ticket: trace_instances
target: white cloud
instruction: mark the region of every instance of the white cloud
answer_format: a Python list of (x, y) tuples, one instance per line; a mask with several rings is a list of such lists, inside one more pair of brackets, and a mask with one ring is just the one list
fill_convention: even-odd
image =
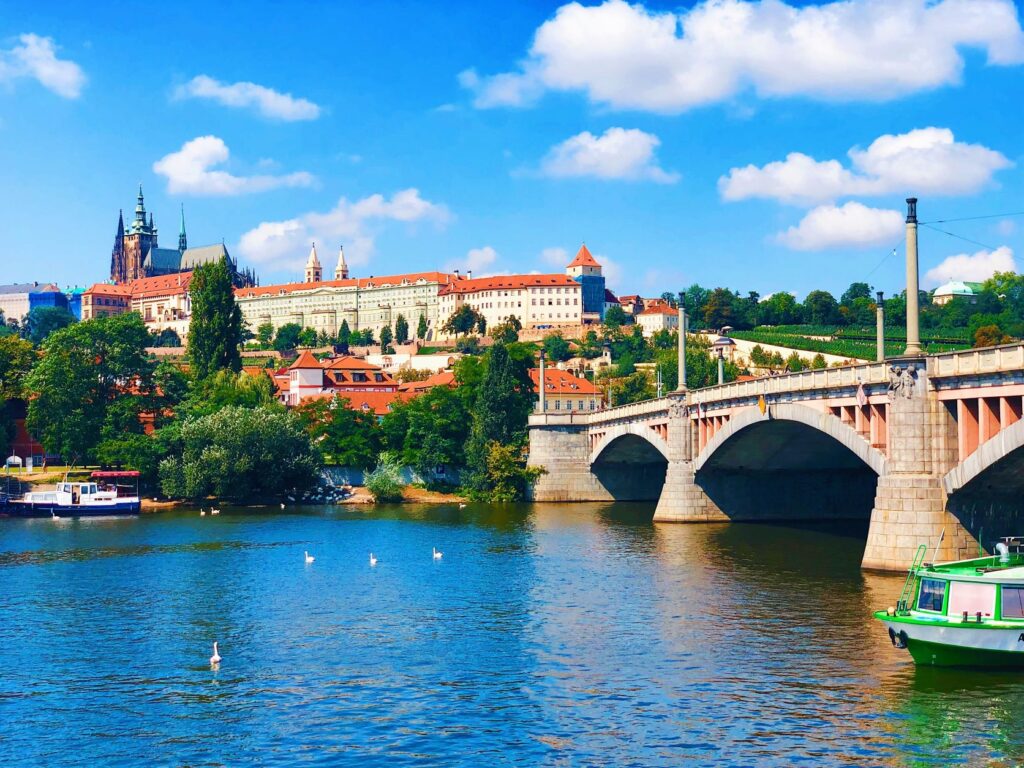
[(621, 265), (617, 262), (603, 255), (595, 255), (595, 259), (602, 265), (606, 286), (614, 292), (619, 290), (623, 284), (623, 280), (624, 274)]
[(186, 142), (181, 149), (165, 156), (153, 164), (153, 171), (167, 179), (169, 193), (216, 196), (231, 196), (265, 191), (282, 187), (307, 187), (315, 184), (315, 178), (307, 172), (298, 172), (282, 175), (235, 176), (227, 171), (211, 169), (228, 161), (230, 154), (228, 147), (219, 137), (208, 135)]
[(798, 152), (790, 153), (785, 160), (772, 162), (760, 167), (752, 165), (733, 169), (718, 181), (720, 194), (727, 202), (760, 197), (795, 204), (813, 204), (852, 195), (882, 195), (896, 193), (912, 193), (932, 195), (956, 195), (976, 192), (990, 182), (995, 172), (1013, 165), (1004, 155), (981, 145), (956, 142), (951, 129), (928, 127), (901, 134), (880, 136), (865, 149), (855, 147), (848, 151), (852, 167), (846, 168), (837, 160), (820, 161)]
[(849, 202), (841, 206), (825, 205), (810, 210), (797, 225), (775, 236), (777, 241), (795, 250), (812, 251), (834, 248), (863, 248), (894, 244), (904, 231), (905, 224), (903, 215), (899, 211), (871, 208), (857, 202)]
[(702, 105), (725, 101), (750, 88), (763, 97), (801, 96), (834, 101), (881, 101), (960, 82), (964, 65), (961, 48), (983, 49), (989, 65), (1012, 65), (1024, 62), (1024, 39), (1013, 0), (852, 0), (797, 7), (778, 0), (706, 0), (681, 13), (655, 11), (619, 0), (607, 0), (601, 5), (585, 7), (576, 1), (565, 5), (537, 29), (528, 55), (515, 71), (484, 77), (469, 69), (459, 75), (460, 84), (475, 93), (476, 107), (526, 106), (547, 90), (585, 92), (591, 101), (617, 108), (676, 113)]
[(494, 273), (486, 270), (498, 260), (500, 254), (490, 245), (479, 248), (470, 249), (464, 258), (457, 262), (449, 263), (445, 268), (449, 271), (459, 270), (473, 272), (475, 277), (480, 277)]
[(212, 100), (224, 106), (239, 108), (252, 108), (265, 117), (286, 121), (316, 120), (320, 115), (321, 107), (306, 99), (279, 92), (267, 87), (250, 82), (223, 83), (206, 75), (198, 75), (187, 83), (176, 88), (174, 94), (177, 99), (195, 98)]
[(567, 250), (560, 247), (548, 247), (541, 251), (540, 257), (543, 262), (553, 268), (564, 269), (571, 259)]
[(971, 254), (961, 254), (950, 256), (925, 274), (923, 283), (928, 286), (936, 286), (953, 280), (964, 281), (981, 282), (989, 278), (996, 272), (1015, 272), (1017, 268), (1012, 249), (1005, 245), (994, 250), (984, 250)]
[(576, 177), (590, 177), (607, 180), (647, 180), (659, 183), (675, 183), (679, 178), (679, 174), (665, 171), (656, 164), (655, 151), (660, 144), (658, 137), (640, 130), (614, 127), (608, 129), (599, 137), (585, 131), (570, 138), (552, 148), (541, 164), (541, 170), (544, 175), (557, 178)]
[(77, 63), (69, 60), (58, 59), (56, 55), (56, 46), (53, 39), (32, 34), (21, 34), (18, 38), (19, 44), (7, 50), (0, 50), (0, 83), (11, 82), (25, 78), (34, 79), (46, 88), (64, 98), (75, 99), (79, 97), (86, 81), (84, 73)]
[(350, 265), (366, 264), (374, 250), (375, 224), (390, 221), (407, 222), (432, 221), (441, 226), (451, 218), (446, 207), (423, 199), (417, 189), (409, 188), (395, 193), (389, 199), (377, 194), (352, 202), (342, 197), (330, 212), (309, 212), (288, 220), (264, 222), (242, 235), (237, 250), (250, 261), (282, 269), (301, 269), (307, 257), (310, 241), (326, 244), (342, 243), (345, 247), (346, 258)]

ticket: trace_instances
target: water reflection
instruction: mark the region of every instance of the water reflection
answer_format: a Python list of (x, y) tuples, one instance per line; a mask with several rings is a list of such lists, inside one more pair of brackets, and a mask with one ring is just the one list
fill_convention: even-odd
[[(915, 668), (869, 615), (896, 600), (903, 577), (860, 571), (864, 526), (653, 525), (651, 505), (470, 505), (289, 509), (285, 512), (232, 510), (211, 519), (189, 509), (106, 526), (0, 520), (0, 762), (27, 764), (137, 765), (140, 755), (158, 754), (170, 764), (546, 765), (1016, 765), (1024, 755), (1024, 683), (1015, 675)], [(207, 664), (213, 639), (219, 641), (223, 662), (216, 672)], [(443, 562), (430, 557), (433, 545), (446, 552)], [(308, 549), (317, 562), (305, 567), (302, 552)], [(366, 563), (370, 550), (380, 558), (375, 569)]]

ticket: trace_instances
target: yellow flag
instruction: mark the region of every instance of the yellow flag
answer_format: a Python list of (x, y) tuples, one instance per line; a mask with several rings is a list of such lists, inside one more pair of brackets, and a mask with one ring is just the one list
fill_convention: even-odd
[(767, 407), (765, 398), (763, 394), (759, 396), (758, 405), (758, 409), (763, 416), (766, 412)]

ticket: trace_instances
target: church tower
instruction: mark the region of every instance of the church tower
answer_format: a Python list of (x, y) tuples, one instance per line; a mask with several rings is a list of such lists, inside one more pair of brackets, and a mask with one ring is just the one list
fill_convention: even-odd
[(305, 269), (305, 282), (309, 283), (322, 281), (322, 268), (317, 256), (314, 241), (309, 255)]
[(344, 256), (343, 245), (339, 249), (338, 261), (335, 269), (334, 278), (336, 280), (344, 280), (349, 278), (349, 270)]
[(179, 253), (184, 254), (185, 250), (187, 250), (187, 241), (183, 208), (183, 203), (181, 206), (181, 215), (179, 237), (178, 247)]
[(125, 267), (124, 236), (125, 234), (123, 216), (123, 211), (119, 211), (119, 219), (113, 247), (112, 251), (110, 273), (110, 280), (114, 283), (121, 283), (125, 281)]
[(123, 248), (125, 269), (117, 282), (126, 282), (146, 276), (143, 270), (143, 264), (151, 249), (157, 247), (156, 233), (152, 223), (152, 216), (147, 223), (142, 187), (140, 183), (134, 218), (123, 238)]

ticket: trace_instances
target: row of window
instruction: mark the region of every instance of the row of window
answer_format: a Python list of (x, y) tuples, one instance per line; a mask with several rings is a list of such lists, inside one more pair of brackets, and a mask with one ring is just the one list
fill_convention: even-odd
[[(585, 401), (581, 399), (577, 401), (567, 399), (565, 401), (566, 405), (565, 410), (574, 410), (573, 405), (574, 401), (579, 405), (574, 409), (576, 410), (585, 410)], [(563, 402), (559, 399), (554, 399), (554, 410), (561, 410), (561, 403)], [(596, 410), (596, 400), (592, 398), (589, 402), (589, 410)]]

